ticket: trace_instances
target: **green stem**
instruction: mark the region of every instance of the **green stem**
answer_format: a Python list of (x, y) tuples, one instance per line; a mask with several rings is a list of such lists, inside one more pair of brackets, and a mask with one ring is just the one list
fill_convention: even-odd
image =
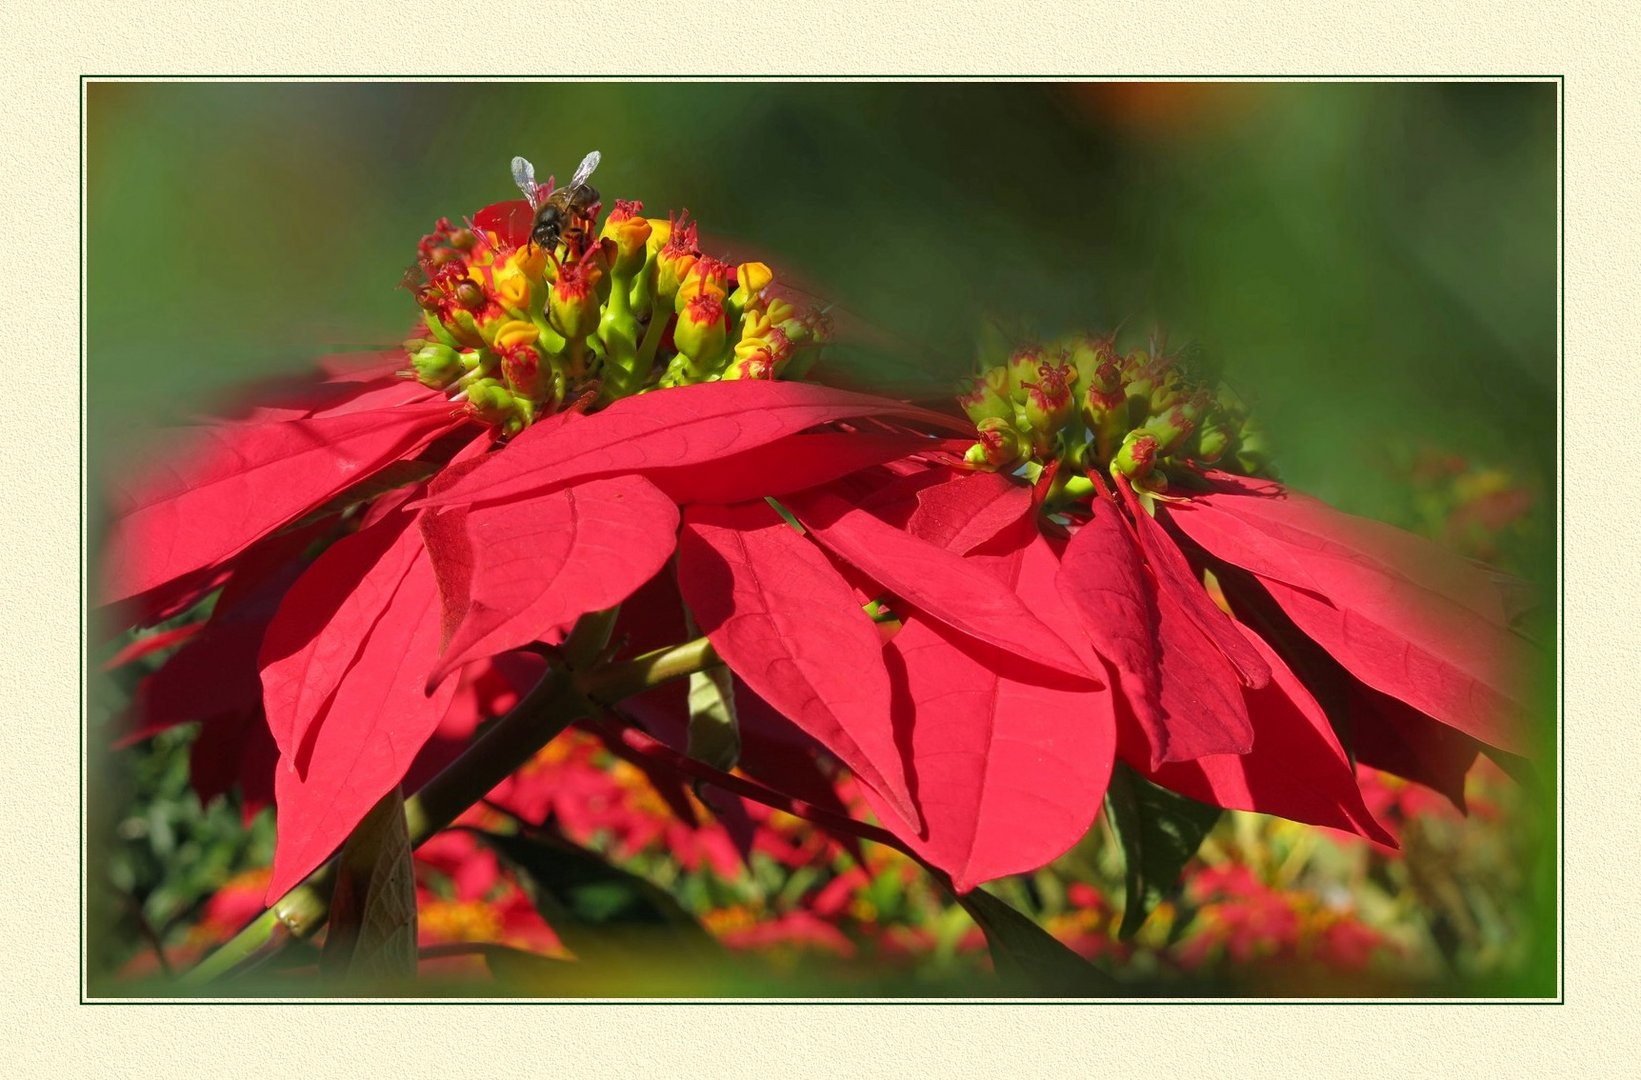
[[(612, 703), (670, 680), (712, 667), (720, 662), (709, 642), (701, 638), (577, 675), (565, 667), (554, 666), (522, 700), (404, 805), (412, 846), (419, 846), (485, 797), (496, 785), (531, 759), (551, 739), (599, 705)], [(235, 970), (284, 941), (275, 938), (282, 928), (291, 938), (309, 938), (325, 923), (335, 866), (332, 859), (319, 868), (178, 981), (185, 987), (200, 987)]]
[(652, 310), (651, 317), (638, 350), (637, 369), (647, 379), (653, 368), (654, 362), (667, 325), (672, 317), (672, 312), (656, 305)]

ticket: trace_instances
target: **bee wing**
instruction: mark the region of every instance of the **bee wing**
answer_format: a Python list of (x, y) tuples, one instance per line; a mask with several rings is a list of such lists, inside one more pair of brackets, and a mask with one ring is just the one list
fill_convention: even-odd
[(573, 190), (582, 186), (590, 177), (601, 161), (601, 153), (595, 150), (586, 155), (578, 167), (568, 187)]
[(532, 208), (537, 208), (538, 200), (534, 166), (529, 160), (521, 156), (516, 156), (512, 159), (511, 166), (512, 176), (515, 183), (523, 193)]

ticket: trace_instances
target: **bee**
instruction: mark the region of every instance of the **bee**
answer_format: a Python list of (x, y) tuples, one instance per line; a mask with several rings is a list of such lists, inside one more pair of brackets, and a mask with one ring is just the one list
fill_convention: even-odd
[(601, 161), (601, 154), (594, 150), (582, 160), (570, 182), (543, 197), (536, 183), (533, 164), (522, 156), (512, 159), (512, 177), (535, 213), (530, 234), (531, 242), (551, 252), (555, 251), (561, 240), (568, 240), (572, 248), (578, 247), (586, 232), (593, 224), (592, 209), (600, 202), (600, 194), (586, 182)]

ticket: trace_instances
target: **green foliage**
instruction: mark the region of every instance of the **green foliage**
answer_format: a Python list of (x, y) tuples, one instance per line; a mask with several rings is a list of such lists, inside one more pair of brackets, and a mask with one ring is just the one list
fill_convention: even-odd
[(1036, 923), (984, 889), (976, 889), (958, 898), (958, 902), (983, 931), (999, 977), (1008, 991), (1035, 996), (1105, 996), (1119, 991), (1118, 983), (1046, 932)]
[(474, 834), (510, 865), (538, 911), (571, 950), (584, 959), (642, 966), (647, 956), (688, 956), (698, 959), (721, 959), (721, 948), (670, 895), (643, 878), (613, 866), (596, 854), (562, 839), (543, 835), (508, 835), (474, 830)]
[(405, 820), (403, 791), (397, 786), (369, 811), (342, 846), (330, 906), (328, 928), (321, 957), (321, 971), (348, 982), (413, 980), (418, 970), (417, 904), (411, 843)]
[(103, 782), (88, 791), (88, 808), (92, 830), (88, 838), (88, 892), (94, 918), (100, 915), (112, 924), (112, 933), (95, 935), (89, 964), (93, 974), (120, 968), (139, 952), (152, 951), (155, 940), (167, 949), (183, 945), (206, 900), (236, 874), (271, 863), (274, 839), (272, 814), (264, 811), (246, 825), (236, 798), (220, 798), (203, 807), (188, 783), (189, 750), (197, 734), (197, 724), (165, 732), (111, 757), (100, 771)]
[(1119, 761), (1114, 770), (1106, 798), (1107, 817), (1125, 855), (1125, 905), (1120, 935), (1132, 938), (1156, 904), (1178, 887), (1181, 873), (1221, 815), (1221, 811), (1146, 781)]

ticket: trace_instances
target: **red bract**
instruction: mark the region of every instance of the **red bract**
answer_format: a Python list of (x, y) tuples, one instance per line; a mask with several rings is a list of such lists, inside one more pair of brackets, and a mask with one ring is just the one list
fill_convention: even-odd
[(451, 680), (429, 697), (423, 692), (428, 674), (439, 656), (438, 597), (432, 567), (424, 552), (418, 552), (371, 629), (310, 735), (281, 755), (276, 777), (278, 840), (269, 892), (270, 902), (287, 891), (338, 847), (367, 811), (405, 776), (417, 753), (432, 735), (457, 687)]
[[(914, 794), (927, 825), (918, 835), (885, 817), (924, 859), (949, 873), (959, 891), (1006, 874), (1038, 868), (1064, 852), (1087, 831), (1103, 799), (1117, 739), (1110, 694), (1089, 680), (1042, 676), (1025, 663), (976, 660), (941, 636), (938, 626), (913, 617), (889, 644), (897, 725), (909, 746)], [(1058, 624), (1070, 629), (1066, 613), (1053, 614), (1053, 554), (1039, 537), (987, 568), (971, 567), (971, 572), (992, 574)]]
[(1504, 600), (1493, 578), (1471, 563), (1416, 537), (1334, 511), (1319, 502), (1276, 486), (1213, 473), (1214, 491), (1168, 507), (1167, 519), (1210, 555), (1250, 572), (1292, 622), (1360, 682), (1493, 747), (1517, 754), (1526, 752), (1526, 705), (1521, 683), (1535, 661), (1526, 644), (1509, 629)]
[(1253, 631), (1237, 627), (1270, 663), (1274, 678), (1267, 686), (1245, 693), (1255, 739), (1247, 754), (1215, 754), (1148, 770), (1141, 756), (1132, 762), (1154, 782), (1212, 805), (1274, 814), (1298, 821), (1348, 830), (1389, 845), (1396, 843), (1368, 810), (1355, 781), (1352, 766), (1320, 707), (1299, 681)]
[(897, 815), (916, 826), (918, 818), (907, 791), (905, 773), (890, 725), (888, 676), (876, 627), (856, 603), (847, 584), (821, 553), (763, 503), (689, 510), (679, 552), (679, 579), (682, 592), (702, 630), (723, 658), (758, 694), (827, 747), (884, 797)]
[[(1059, 592), (1078, 615), (1089, 644), (1117, 671), (1124, 757), (1150, 780), (1214, 805), (1272, 813), (1393, 842), (1364, 806), (1349, 761), (1318, 698), (1339, 702), (1356, 755), (1462, 799), (1463, 776), (1481, 738), (1503, 750), (1519, 747), (1520, 700), (1511, 697), (1500, 661), (1523, 668), (1532, 657), (1508, 629), (1492, 576), (1414, 537), (1353, 519), (1271, 485), (1216, 477), (1216, 489), (1204, 496), (1158, 498), (1160, 516), (1202, 545), (1178, 542), (1134, 499), (1099, 493), (1072, 513), (1069, 542), (1060, 541)], [(1246, 581), (1221, 568), (1223, 585), (1273, 637), (1268, 641), (1218, 610), (1187, 560), (1205, 550), (1256, 573), (1262, 597), (1245, 597)], [(918, 631), (918, 650), (939, 653), (939, 642)], [(948, 645), (939, 663), (953, 665), (961, 653)], [(896, 643), (909, 641), (914, 622)]]
[(284, 757), (294, 762), (311, 724), (323, 713), (331, 698), (356, 661), (366, 639), (388, 609), (420, 549), (411, 514), (402, 512), (335, 543), (301, 577), (262, 638), (259, 661), (269, 728)]
[(1092, 678), (1090, 670), (1069, 651), (1066, 644), (1042, 623), (1011, 588), (985, 574), (979, 574), (958, 555), (898, 529), (840, 497), (822, 490), (789, 499), (788, 504), (818, 541), (878, 583), (898, 600), (974, 641), (1017, 656), (1026, 663), (1064, 674)]
[(465, 569), (466, 589), (454, 588), (450, 575), (441, 578), (445, 625), (454, 627), (439, 663), (428, 678), (430, 687), (468, 660), (488, 657), (539, 641), (557, 642), (580, 615), (619, 604), (657, 571), (673, 550), (678, 518), (674, 505), (656, 487), (638, 475), (596, 480), (500, 505), (456, 509), (437, 515), (439, 523), (428, 535), (430, 546), (440, 560), (456, 559)]
[(117, 497), (102, 592), (104, 604), (128, 599), (234, 557), (256, 541), (395, 461), (412, 455), (460, 421), (454, 411), (442, 400), (437, 403), (267, 424), (217, 426), (206, 431), (191, 452)]
[[(855, 415), (926, 419), (933, 414), (888, 399), (786, 383), (723, 383), (644, 394), (585, 417), (569, 411), (546, 418), (497, 451), (488, 432), (452, 457), (447, 448), (416, 467), (444, 472), (424, 486), (363, 492), (373, 502), (305, 572), (288, 543), (277, 552), (296, 584), (239, 637), (209, 627), (156, 675), (156, 690), (187, 677), (196, 688), (150, 711), (139, 734), (209, 713), (255, 711), (255, 723), (278, 749), (279, 842), (270, 895), (285, 891), (333, 851), (375, 801), (402, 781), (451, 706), (458, 668), (537, 643), (555, 644), (581, 615), (619, 605), (661, 568), (674, 549), (680, 505), (785, 492), (924, 451), (938, 454), (943, 444), (910, 430), (803, 433), (806, 428)], [(458, 421), (451, 408), (395, 381), (369, 377), (332, 381), (310, 395), (287, 393), (285, 406), (216, 429), (214, 457), (151, 487), (116, 531), (115, 549), (128, 557), (139, 541), (162, 556), (127, 560), (139, 568), (115, 574), (114, 595), (198, 595), (212, 584), (203, 574), (249, 585), (262, 570), (253, 555), (259, 539), (295, 518), (318, 511), (316, 529), (333, 529), (346, 504), (333, 496), (388, 464), (420, 452)], [(886, 680), (876, 696), (880, 719), (848, 721), (871, 754), (863, 757), (832, 731), (821, 738), (909, 809), (902, 765), (889, 730)], [(201, 743), (214, 759), (200, 765), (201, 782), (214, 794), (234, 778), (216, 752), (245, 740), (242, 719)], [(782, 550), (839, 584), (833, 603), (849, 594), (818, 550), (761, 506), (787, 538)], [(224, 680), (246, 663), (215, 658), (227, 648), (258, 657), (265, 721), (250, 683)], [(760, 687), (801, 723), (818, 724), (778, 680)], [(882, 672), (877, 631), (856, 607), (862, 645)], [(244, 704), (206, 704), (218, 691), (239, 694)], [(234, 605), (227, 602), (212, 625), (230, 626)], [(698, 605), (709, 611), (717, 593), (711, 588)], [(830, 669), (817, 661), (812, 674), (824, 680)], [(395, 409), (362, 408), (399, 400)]]
[(1235, 674), (1228, 662), (1203, 642), (1199, 631), (1181, 613), (1176, 599), (1161, 596), (1155, 579), (1142, 560), (1131, 523), (1110, 496), (1094, 500), (1091, 515), (1065, 546), (1058, 578), (1060, 593), (1081, 618), (1082, 629), (1097, 652), (1114, 666), (1129, 709), (1145, 734), (1152, 768), (1171, 760), (1189, 760), (1211, 754), (1247, 752), (1253, 736)]
[[(481, 504), (547, 491), (575, 480), (718, 461), (831, 421), (871, 416), (890, 416), (956, 428), (952, 419), (888, 399), (801, 383), (741, 381), (690, 386), (624, 399), (597, 414), (597, 425), (538, 426), (527, 430), (509, 448), (444, 493), (428, 501), (432, 505)], [(741, 468), (756, 467), (756, 460), (741, 459)]]

